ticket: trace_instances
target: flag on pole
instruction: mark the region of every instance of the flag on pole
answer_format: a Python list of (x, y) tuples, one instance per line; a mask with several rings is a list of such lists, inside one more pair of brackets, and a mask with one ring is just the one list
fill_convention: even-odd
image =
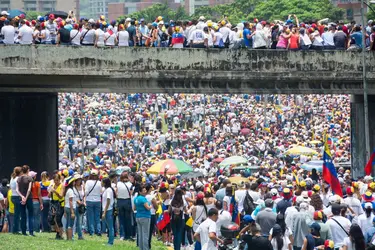
[(232, 188), (232, 194), (231, 201), (229, 209), (229, 211), (232, 216), (232, 222), (236, 223), (236, 224), (240, 225), (240, 215), (238, 211), (237, 201), (236, 203), (234, 188)]
[(324, 142), (323, 163), (323, 178), (326, 182), (330, 184), (332, 191), (336, 194), (342, 197), (343, 196), (342, 191), (339, 180), (338, 179), (337, 173), (333, 163), (331, 154), (330, 149), (328, 143), (328, 138), (325, 134), (324, 138)]
[(365, 167), (365, 174), (367, 175), (371, 175), (373, 165), (375, 164), (375, 148), (370, 157), (370, 158)]

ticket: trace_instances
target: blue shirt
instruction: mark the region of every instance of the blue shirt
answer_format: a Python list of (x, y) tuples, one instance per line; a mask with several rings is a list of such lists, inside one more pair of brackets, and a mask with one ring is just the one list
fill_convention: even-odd
[(144, 204), (147, 203), (150, 205), (146, 198), (144, 196), (140, 195), (139, 195), (135, 198), (134, 202), (136, 209), (137, 213), (136, 214), (136, 218), (151, 218), (151, 212), (145, 208)]
[(244, 42), (246, 47), (252, 47), (252, 41), (251, 39), (253, 38), (248, 39), (247, 36), (247, 35), (251, 35), (251, 31), (249, 29), (245, 28), (243, 32), (243, 36)]
[(362, 48), (362, 33), (360, 32), (353, 32), (355, 33), (351, 34), (351, 38), (355, 40), (355, 44), (359, 47)]

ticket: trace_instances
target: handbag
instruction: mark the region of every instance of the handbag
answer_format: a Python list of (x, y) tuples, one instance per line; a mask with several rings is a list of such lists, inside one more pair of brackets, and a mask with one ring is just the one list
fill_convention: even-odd
[[(80, 214), (84, 214), (86, 211), (86, 206), (82, 203), (80, 204), (78, 206), (78, 213)], [(75, 188), (78, 194), (79, 200), (82, 202), (82, 199), (80, 195), (78, 190)]]

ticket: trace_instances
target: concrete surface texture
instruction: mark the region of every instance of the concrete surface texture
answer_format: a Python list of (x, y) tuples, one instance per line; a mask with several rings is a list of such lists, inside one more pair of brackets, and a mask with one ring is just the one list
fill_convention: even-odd
[[(362, 94), (362, 71), (361, 56), (360, 52), (334, 51), (314, 51), (300, 52), (272, 50), (222, 50), (155, 48), (107, 48), (51, 46), (17, 46), (0, 46), (0, 92), (61, 92), (65, 91), (118, 92), (139, 92), (230, 93), (322, 93), (330, 94), (337, 93)], [(369, 94), (375, 94), (375, 66), (374, 53), (366, 53), (367, 71), (366, 77), (369, 85)]]

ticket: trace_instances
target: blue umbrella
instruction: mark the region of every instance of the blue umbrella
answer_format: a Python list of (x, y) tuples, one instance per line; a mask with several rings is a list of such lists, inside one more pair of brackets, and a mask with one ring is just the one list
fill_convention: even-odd
[(310, 161), (305, 163), (301, 165), (301, 168), (305, 170), (310, 171), (315, 168), (317, 171), (318, 172), (322, 172), (323, 162), (323, 160), (312, 160), (314, 161)]
[(12, 18), (16, 17), (17, 16), (21, 16), (19, 15), (24, 14), (26, 17), (26, 13), (20, 10), (14, 9), (15, 10), (10, 10), (9, 13), (10, 14), (9, 17)]

